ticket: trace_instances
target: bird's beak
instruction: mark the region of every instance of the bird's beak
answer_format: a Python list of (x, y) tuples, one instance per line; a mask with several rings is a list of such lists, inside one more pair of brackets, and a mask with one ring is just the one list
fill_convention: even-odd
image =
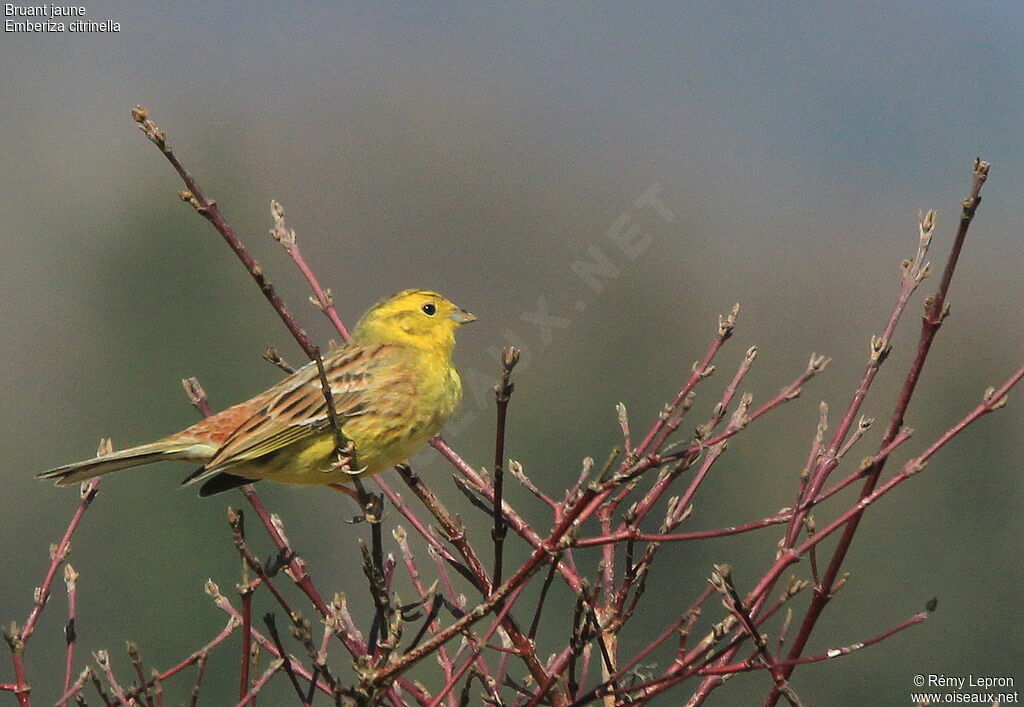
[(460, 324), (463, 324), (476, 321), (477, 317), (463, 309), (457, 309), (450, 314), (450, 318), (454, 321)]

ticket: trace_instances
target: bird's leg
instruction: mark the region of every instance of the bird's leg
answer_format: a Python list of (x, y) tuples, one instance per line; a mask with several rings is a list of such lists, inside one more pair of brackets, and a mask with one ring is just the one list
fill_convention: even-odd
[(354, 443), (350, 440), (346, 440), (345, 446), (336, 450), (337, 460), (333, 462), (329, 468), (330, 472), (339, 470), (350, 476), (357, 476), (365, 471), (365, 467), (358, 467), (356, 459), (356, 451)]

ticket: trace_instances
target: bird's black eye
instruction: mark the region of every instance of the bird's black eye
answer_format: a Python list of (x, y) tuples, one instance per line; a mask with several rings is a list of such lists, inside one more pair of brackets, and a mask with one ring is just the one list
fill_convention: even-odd
[(426, 315), (430, 316), (434, 316), (437, 310), (435, 304), (431, 302), (428, 302), (422, 305), (421, 309)]

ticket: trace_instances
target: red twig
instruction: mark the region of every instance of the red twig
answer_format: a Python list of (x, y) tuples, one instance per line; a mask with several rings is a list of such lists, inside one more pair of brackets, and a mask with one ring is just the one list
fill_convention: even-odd
[(701, 607), (714, 592), (714, 588), (709, 585), (695, 602), (679, 619), (668, 626), (663, 633), (645, 647), (623, 666), (619, 670), (608, 682), (618, 681), (637, 665), (662, 643), (675, 633), (682, 629), (685, 635), (689, 633), (689, 629), (700, 615)]
[(509, 346), (503, 350), (501, 359), (502, 369), (501, 381), (494, 387), (496, 406), (496, 425), (494, 457), (493, 486), (494, 490), (493, 507), (493, 522), (492, 537), (494, 545), (494, 568), (491, 581), (496, 585), (501, 583), (503, 572), (503, 550), (507, 529), (502, 510), (504, 469), (505, 431), (508, 406), (514, 386), (510, 379), (512, 371), (519, 359), (520, 353), (515, 347)]
[(113, 694), (120, 704), (127, 707), (129, 703), (127, 696), (114, 675), (110, 661), (109, 653), (104, 650), (100, 650), (94, 653), (94, 658), (105, 676)]
[(685, 533), (645, 533), (632, 528), (597, 536), (577, 539), (573, 541), (572, 546), (579, 548), (599, 546), (633, 540), (631, 541), (662, 543), (667, 542), (682, 542), (730, 536), (758, 530), (771, 526), (787, 522), (793, 511), (784, 512), (761, 520), (737, 526)]
[[(306, 563), (295, 554), (280, 528), (280, 521), (275, 522), (264, 506), (252, 486), (242, 486), (242, 491), (266, 529), (274, 545), (282, 552), (284, 557), (290, 558), (286, 566), (290, 578), (308, 597), (320, 615), (325, 618), (329, 615), (329, 608), (317, 590), (306, 568)], [(365, 646), (340, 625), (336, 633), (353, 656), (359, 659), (366, 654)]]
[(241, 657), (239, 679), (239, 700), (248, 692), (250, 685), (250, 668), (252, 660), (252, 624), (251, 620), (252, 600), (252, 589), (247, 587), (242, 589), (241, 601), (242, 605), (241, 614), (242, 637), (241, 646)]
[[(816, 456), (814, 468), (804, 496), (812, 498), (817, 495), (838, 463), (839, 453), (877, 374), (888, 355), (894, 333), (911, 296), (929, 272), (929, 266), (925, 260), (932, 237), (935, 223), (934, 212), (930, 211), (921, 217), (918, 249), (914, 259), (904, 264), (900, 290), (884, 330), (880, 336), (872, 336), (869, 362), (846, 411), (835, 431), (831, 442), (823, 454)], [(803, 524), (807, 512), (799, 511), (790, 522), (785, 542), (787, 546), (792, 546)]]
[[(853, 518), (863, 513), (865, 509), (915, 474), (919, 473), (933, 456), (968, 426), (984, 415), (1004, 405), (1008, 393), (1024, 376), (1024, 365), (998, 388), (986, 391), (985, 399), (957, 423), (951, 427), (923, 452), (906, 463), (898, 473), (867, 496), (861, 498), (857, 504), (840, 515), (802, 543), (789, 550), (781, 551), (776, 561), (754, 589), (742, 600), (746, 606), (753, 606), (761, 601), (786, 568), (798, 561), (823, 540), (840, 530)], [(710, 691), (720, 683), (720, 676), (708, 672), (708, 678), (700, 686), (692, 699), (701, 702)], [(690, 676), (684, 673), (662, 687), (666, 689)], [(738, 642), (725, 651), (723, 657), (731, 656), (738, 647)], [(784, 670), (783, 677), (787, 677)]]
[(798, 561), (812, 548), (828, 537), (844, 527), (850, 520), (863, 514), (865, 510), (896, 487), (921, 471), (935, 454), (970, 425), (982, 416), (1004, 405), (1008, 393), (1024, 376), (1024, 365), (998, 388), (987, 391), (985, 399), (964, 417), (945, 432), (923, 452), (910, 460), (890, 479), (859, 500), (856, 504), (827, 524), (812, 536), (792, 549), (783, 551), (770, 569), (744, 600), (748, 606), (762, 598), (786, 568)]
[[(581, 492), (578, 498), (551, 532), (549, 536), (512, 577), (500, 586), (486, 599), (465, 616), (416, 649), (377, 672), (372, 678), (373, 683), (382, 683), (393, 678), (419, 661), (438, 647), (491, 612), (528, 579), (541, 565), (547, 556), (572, 543), (565, 537), (571, 529), (593, 515), (621, 484), (662, 463), (662, 459), (656, 455), (648, 455), (635, 464), (601, 484), (592, 485)], [(824, 366), (825, 359), (813, 355), (810, 364), (804, 374), (758, 410), (752, 417), (762, 414), (799, 394), (799, 387)], [(452, 461), (461, 472), (463, 464), (472, 476), (477, 476), (463, 461), (461, 465)], [(443, 450), (447, 447), (442, 440), (435, 438), (434, 445)], [(823, 533), (816, 537), (817, 542), (824, 537)], [(727, 430), (720, 437), (731, 436)]]
[[(500, 602), (501, 608), (492, 624), (480, 639), (482, 644), (486, 644), (501, 625), (519, 595), (525, 587), (525, 581), (515, 584), (507, 596), (507, 601)], [(455, 686), (469, 668), (478, 659), (480, 647), (473, 647), (471, 656), (465, 660), (461, 667), (456, 670), (438, 694), (429, 705), (429, 707), (438, 707), (443, 699)], [(560, 701), (555, 701), (554, 704), (566, 704)], [(437, 636), (434, 641), (441, 637)]]
[(341, 319), (335, 307), (330, 290), (324, 289), (303, 256), (297, 242), (294, 230), (287, 227), (284, 220), (284, 208), (276, 201), (271, 202), (271, 211), (275, 222), (275, 226), (270, 233), (286, 251), (307, 281), (314, 293), (314, 302), (325, 315), (346, 342), (350, 340), (351, 336)]
[[(3, 632), (11, 651), (13, 669), (16, 682), (14, 692), (21, 707), (28, 707), (30, 687), (23, 659), (25, 648), (35, 629), (50, 596), (53, 582), (59, 568), (70, 552), (70, 542), (88, 508), (97, 495), (100, 479), (96, 478), (83, 483), (80, 490), (81, 500), (72, 517), (62, 538), (56, 546), (51, 548), (51, 559), (42, 583), (34, 592), (34, 605), (23, 627), (12, 624), (11, 629)], [(112, 448), (108, 440), (102, 440), (97, 454), (102, 455), (109, 452)], [(68, 652), (73, 657), (73, 627), (68, 639)], [(69, 656), (66, 661), (73, 659)]]
[(60, 700), (56, 703), (56, 707), (62, 707), (79, 692), (85, 684), (92, 676), (92, 669), (88, 667), (81, 672), (76, 680), (65, 690), (63, 695)]
[[(71, 540), (89, 506), (97, 495), (100, 479), (96, 478), (81, 484), (81, 500), (62, 538), (52, 553), (51, 561), (42, 584), (36, 591), (36, 599), (35, 604), (25, 624), (20, 633), (21, 640), (27, 643), (34, 631), (40, 616), (49, 598), (53, 582), (61, 564), (68, 554)], [(101, 450), (105, 449), (101, 444)]]
[[(669, 420), (686, 399), (689, 394), (701, 380), (711, 375), (714, 369), (711, 363), (721, 346), (731, 337), (739, 311), (739, 304), (735, 304), (728, 317), (719, 317), (718, 331), (702, 360), (693, 365), (691, 375), (680, 389), (673, 401), (666, 405), (656, 422), (634, 452), (634, 457), (638, 458), (653, 451), (660, 449), (672, 428), (668, 427)], [(680, 423), (676, 420), (675, 427)]]
[[(207, 654), (230, 636), (233, 631), (241, 625), (240, 619), (231, 616), (224, 628), (212, 639), (205, 645), (174, 666), (160, 673), (155, 672), (151, 678), (143, 683), (137, 688), (126, 694), (127, 699), (135, 698), (148, 690), (183, 671), (189, 667), (198, 663), (201, 657)], [(66, 691), (59, 705), (73, 697), (73, 691)]]
[[(915, 391), (936, 334), (948, 312), (945, 302), (968, 231), (981, 200), (980, 191), (987, 178), (990, 164), (979, 159), (975, 161), (972, 185), (968, 198), (963, 201), (960, 221), (938, 290), (927, 305), (916, 352), (882, 441), (883, 448), (896, 437), (903, 425), (905, 415)], [(857, 512), (851, 519), (836, 547), (822, 580), (824, 591), (815, 594), (788, 654), (789, 659), (799, 657), (829, 599), (829, 591), (838, 576), (857, 530), (862, 514)], [(882, 456), (873, 463), (861, 492), (862, 500), (873, 493), (888, 456)], [(934, 216), (922, 220), (922, 232), (934, 228)], [(773, 692), (765, 703), (769, 707), (777, 702), (777, 695)], [(785, 669), (786, 676), (792, 673), (793, 667)]]
[(271, 663), (264, 673), (256, 680), (248, 691), (236, 705), (236, 707), (243, 707), (254, 700), (259, 692), (266, 684), (285, 664), (287, 660), (280, 658), (275, 658)]
[(164, 133), (149, 117), (147, 109), (138, 105), (132, 112), (132, 116), (148, 139), (159, 148), (186, 186), (186, 190), (180, 193), (179, 197), (193, 206), (200, 215), (207, 219), (222, 237), (248, 271), (265, 297), (280, 317), (285, 325), (310, 359), (315, 359), (315, 348), (308, 336), (292, 315), (275, 289), (266, 279), (262, 267), (243, 245), (232, 228), (223, 217), (215, 201), (207, 199), (194, 178), (183, 166), (171, 148)]
[[(493, 579), (488, 576), (475, 552), (467, 540), (464, 526), (458, 519), (451, 515), (434, 493), (424, 485), (408, 466), (401, 466), (397, 469), (409, 488), (416, 494), (440, 524), (446, 537), (455, 547), (466, 562), (468, 574), (467, 579), (486, 597), (492, 592), (494, 584)], [(515, 646), (518, 654), (526, 665), (534, 679), (539, 682), (547, 679), (548, 674), (537, 656), (536, 646), (524, 635), (512, 617), (508, 615), (504, 626), (506, 634)], [(429, 535), (423, 536), (430, 542)], [(381, 484), (383, 490), (387, 485)]]
[[(430, 444), (442, 454), (462, 476), (468, 480), (483, 496), (493, 503), (495, 497), (493, 487), (482, 479), (477, 472), (454, 451), (441, 436), (431, 439)], [(503, 501), (502, 506), (506, 523), (536, 550), (542, 549), (543, 539), (507, 502)], [(565, 563), (559, 563), (559, 571), (574, 593), (582, 591), (582, 580), (579, 574)]]
[[(289, 657), (282, 656), (273, 642), (268, 639), (255, 629), (251, 629), (253, 639), (271, 654), (278, 658), (284, 657), (292, 662), (292, 667), (296, 675), (306, 680), (313, 680), (313, 674), (300, 663)], [(241, 615), (221, 593), (219, 588), (213, 581), (207, 581), (206, 586), (206, 591), (214, 600), (217, 606), (235, 620), (237, 625), (241, 625)], [(318, 689), (328, 695), (333, 696), (333, 692), (328, 685), (319, 680), (315, 682)]]
[[(399, 525), (393, 530), (393, 535), (400, 548), (404, 564), (425, 612), (430, 593), (423, 584), (404, 529)], [(454, 667), (450, 656), (445, 646), (441, 646), (438, 650), (438, 659), (441, 666), (445, 681), (451, 679)], [(439, 630), (440, 624), (436, 617), (426, 622), (432, 635), (436, 635)], [(449, 704), (454, 707), (455, 703), (454, 696), (450, 697)]]
[[(715, 666), (705, 665), (619, 690), (610, 691), (604, 694), (623, 695), (630, 694), (632, 699), (649, 699), (696, 675), (711, 676), (727, 676), (732, 674), (766, 669), (767, 665), (752, 661)], [(778, 661), (773, 665), (778, 668), (793, 667), (797, 665), (820, 662), (847, 655), (879, 643), (902, 631), (927, 619), (933, 607), (930, 601), (929, 608), (916, 614), (879, 635), (865, 641), (838, 648), (834, 648), (820, 654), (803, 658)]]
[(77, 603), (77, 584), (78, 574), (69, 562), (64, 569), (65, 582), (68, 598), (68, 618), (65, 628), (66, 651), (65, 668), (65, 678), (63, 688), (64, 693), (69, 691), (72, 683), (75, 649), (77, 636), (76, 629)]
[[(865, 641), (838, 648), (832, 648), (820, 654), (796, 659), (789, 659), (776, 662), (776, 667), (787, 667), (825, 661), (844, 656), (879, 643), (908, 628), (923, 622), (930, 616), (932, 609), (927, 609), (914, 615), (879, 635)], [(734, 664), (723, 666), (713, 666), (700, 669), (696, 674), (725, 674), (755, 670), (763, 666), (753, 665), (746, 662), (739, 664)]]

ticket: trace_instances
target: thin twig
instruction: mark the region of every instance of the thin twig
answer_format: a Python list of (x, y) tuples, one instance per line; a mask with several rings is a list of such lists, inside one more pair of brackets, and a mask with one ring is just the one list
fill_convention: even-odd
[(223, 217), (216, 202), (207, 198), (192, 175), (187, 171), (171, 148), (164, 133), (149, 117), (148, 109), (137, 105), (132, 111), (132, 116), (146, 137), (159, 148), (186, 186), (186, 190), (179, 193), (180, 198), (194, 207), (198, 213), (209, 221), (230, 247), (252, 277), (261, 291), (310, 360), (315, 359), (314, 346), (306, 333), (297, 322), (273, 286), (267, 281), (262, 267), (242, 244), (232, 228)]
[(748, 609), (736, 590), (731, 577), (731, 568), (727, 565), (715, 565), (710, 582), (725, 598), (725, 604), (731, 613), (737, 618), (738, 624), (754, 643), (760, 661), (771, 674), (777, 690), (784, 695), (793, 707), (802, 707), (802, 703), (780, 672), (767, 648), (766, 642), (755, 623)]
[[(272, 642), (255, 629), (252, 630), (253, 639), (267, 651), (276, 658), (285, 658), (292, 662), (292, 668), (296, 674), (306, 680), (312, 680), (312, 673), (300, 663), (289, 657), (282, 654)], [(213, 581), (207, 581), (205, 589), (208, 595), (212, 597), (216, 605), (236, 621), (237, 625), (241, 625), (241, 615), (220, 591), (219, 587)], [(321, 681), (317, 681), (317, 689), (329, 695), (333, 695), (330, 687)]]
[(127, 650), (138, 680), (139, 689), (138, 695), (145, 700), (148, 707), (154, 707), (154, 703), (148, 689), (141, 687), (146, 684), (147, 680), (143, 666), (140, 652), (137, 644), (131, 641), (127, 642)]
[(236, 707), (244, 707), (253, 701), (258, 693), (266, 684), (288, 661), (281, 658), (275, 658), (270, 664), (265, 672), (255, 681), (250, 689), (236, 705)]
[[(433, 492), (424, 484), (407, 464), (395, 468), (409, 488), (417, 495), (439, 523), (446, 537), (456, 548), (463, 558), (470, 573), (466, 578), (486, 597), (492, 593), (494, 585), (476, 554), (466, 539), (465, 528), (459, 519), (452, 515)], [(536, 647), (522, 632), (510, 614), (504, 622), (505, 632), (516, 647), (518, 654), (530, 671), (532, 677), (539, 682), (547, 679), (547, 673), (537, 655)], [(501, 608), (500, 600), (496, 607)]]
[(199, 696), (208, 656), (206, 653), (202, 653), (197, 660), (197, 671), (191, 692), (190, 707), (196, 707)]
[[(272, 640), (280, 655), (284, 656), (286, 653), (277, 628), (274, 613), (268, 613), (264, 615), (264, 621)], [(304, 705), (309, 705), (306, 701), (305, 694), (293, 668), (291, 660), (286, 660), (283, 667), (300, 701)]]
[[(179, 673), (198, 662), (201, 656), (207, 654), (231, 635), (233, 631), (241, 625), (240, 618), (232, 617), (222, 631), (203, 647), (192, 653), (189, 657), (163, 672), (154, 674), (151, 678), (132, 691), (127, 693), (127, 697), (134, 698), (151, 689), (160, 683)], [(71, 698), (70, 691), (66, 691), (62, 702)]]
[(636, 448), (633, 455), (627, 458), (627, 462), (638, 459), (646, 454), (658, 451), (671, 431), (668, 427), (669, 420), (698, 383), (712, 374), (715, 368), (711, 363), (720, 348), (732, 335), (740, 307), (737, 302), (727, 317), (719, 316), (717, 333), (702, 360), (693, 364), (690, 376), (678, 392), (673, 401), (666, 406), (642, 442)]
[[(765, 665), (755, 661), (744, 661), (740, 663), (714, 666), (703, 666), (693, 670), (659, 678), (652, 681), (616, 691), (614, 694), (624, 695), (629, 694), (633, 697), (650, 698), (696, 675), (715, 676), (726, 676), (737, 673), (766, 669)], [(775, 666), (782, 668), (825, 661), (850, 654), (879, 643), (912, 626), (924, 622), (935, 608), (930, 601), (929, 608), (916, 614), (879, 635), (865, 641), (838, 648), (830, 649), (821, 654), (793, 660), (778, 661)]]
[(270, 234), (285, 249), (307, 281), (314, 293), (312, 301), (322, 311), (347, 343), (351, 338), (335, 307), (331, 291), (322, 287), (317, 278), (301, 253), (294, 230), (287, 227), (284, 218), (284, 208), (276, 201), (271, 201), (271, 210), (275, 225)]
[(496, 586), (502, 582), (503, 568), (503, 547), (507, 529), (502, 511), (505, 436), (507, 409), (514, 385), (510, 380), (511, 374), (520, 357), (520, 351), (511, 345), (503, 350), (501, 358), (502, 372), (500, 382), (494, 386), (496, 405), (496, 425), (493, 480), (494, 490), (493, 508), (494, 524), (492, 531), (492, 537), (494, 545), (494, 570), (492, 574), (492, 581)]
[[(91, 667), (86, 667), (79, 675), (73, 683), (65, 690), (60, 700), (56, 703), (56, 707), (63, 707), (70, 700), (78, 695), (86, 682), (90, 680), (93, 672)], [(17, 688), (17, 685), (12, 685), (13, 690)]]
[[(927, 302), (916, 354), (908, 372), (882, 441), (881, 446), (887, 445), (898, 435), (935, 337), (948, 312), (946, 299), (967, 234), (981, 200), (980, 191), (988, 176), (990, 164), (977, 158), (975, 163), (969, 196), (963, 201), (959, 224), (938, 290)], [(825, 591), (815, 594), (787, 656), (792, 659), (799, 657), (829, 599), (829, 589), (836, 580), (855, 536), (862, 513), (854, 515), (839, 540), (822, 580)], [(873, 463), (861, 492), (862, 500), (871, 496), (887, 460), (886, 455)], [(921, 218), (922, 242), (926, 248), (925, 235), (930, 241), (935, 219), (933, 211)], [(778, 696), (773, 692), (766, 701), (766, 707), (771, 707), (777, 703)], [(793, 667), (783, 670), (787, 677), (792, 673)]]
[(79, 575), (69, 562), (64, 568), (64, 577), (68, 598), (68, 619), (64, 629), (66, 644), (65, 677), (63, 688), (63, 693), (67, 693), (71, 689), (77, 633), (76, 621), (77, 611), (77, 582)]
[[(493, 503), (494, 499), (494, 487), (485, 482), (475, 470), (453, 450), (443, 438), (436, 437), (429, 442), (437, 450), (449, 461), (459, 474), (465, 478), (486, 498)], [(519, 535), (536, 550), (540, 550), (543, 544), (543, 539), (510, 505), (507, 500), (503, 500), (502, 505), (505, 521)], [(559, 571), (573, 592), (578, 594), (582, 589), (583, 583), (579, 574), (563, 561), (559, 566)], [(559, 523), (564, 519), (560, 518)]]
[[(55, 546), (51, 546), (50, 562), (41, 585), (35, 589), (33, 607), (23, 627), (19, 628), (13, 621), (9, 630), (5, 628), (3, 635), (11, 651), (12, 663), (16, 683), (15, 694), (21, 707), (28, 707), (30, 703), (29, 696), (30, 688), (23, 658), (26, 646), (32, 635), (51, 594), (51, 589), (58, 570), (70, 552), (70, 543), (85, 513), (97, 495), (100, 479), (96, 478), (84, 482), (80, 488), (80, 501), (61, 539)], [(111, 440), (101, 440), (97, 455), (102, 456), (112, 451)], [(73, 657), (74, 643), (73, 638), (68, 636), (68, 650)], [(72, 636), (74, 631), (72, 622), (73, 618), (69, 616), (69, 625), (72, 625)]]
[(111, 691), (120, 704), (127, 707), (129, 703), (124, 690), (120, 685), (113, 672), (109, 654), (106, 650), (98, 650), (93, 654), (95, 661), (103, 672), (111, 689)]

